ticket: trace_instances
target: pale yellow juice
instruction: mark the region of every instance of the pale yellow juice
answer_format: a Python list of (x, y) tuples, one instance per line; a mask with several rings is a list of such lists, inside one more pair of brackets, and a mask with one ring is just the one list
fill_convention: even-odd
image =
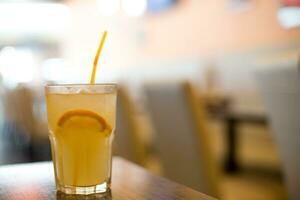
[(52, 153), (54, 164), (56, 181), (58, 188), (71, 186), (80, 187), (87, 187), (110, 183), (111, 167), (111, 147), (114, 133), (115, 121), (116, 91), (104, 92), (91, 92), (87, 91), (83, 92), (57, 92), (54, 91), (50, 92), (46, 92), (46, 96), (50, 137)]

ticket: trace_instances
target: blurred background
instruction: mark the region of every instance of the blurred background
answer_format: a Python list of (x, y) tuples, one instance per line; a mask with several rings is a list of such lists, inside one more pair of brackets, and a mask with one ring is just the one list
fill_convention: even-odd
[[(290, 105), (295, 107), (289, 110), (299, 111), (299, 103), (291, 104), (283, 100), (278, 104), (274, 104), (268, 93), (271, 87), (277, 88), (276, 84), (286, 82), (284, 91), (289, 91), (289, 86), (294, 86), (292, 94), (299, 94), (300, 29), (300, 0), (294, 0), (33, 0), (0, 0), (0, 165), (51, 160), (48, 137), (46, 111), (43, 86), (48, 83), (88, 83), (95, 53), (104, 30), (108, 30), (108, 36), (99, 63), (99, 69), (96, 82), (117, 82), (119, 86), (118, 113), (114, 153), (130, 160), (160, 175), (221, 199), (295, 199), (295, 180), (290, 181), (290, 177), (299, 177), (297, 169), (291, 173), (290, 166), (295, 166), (290, 160), (299, 164), (299, 158), (293, 157), (282, 146), (289, 146), (289, 140), (299, 142), (299, 136), (291, 134), (294, 138), (285, 138), (282, 144), (282, 128), (276, 128), (281, 120), (277, 118), (282, 114), (286, 119), (290, 119), (289, 112), (284, 114), (284, 106)], [(276, 77), (263, 72), (282, 69), (274, 83), (264, 83), (269, 77)], [(294, 82), (289, 84), (289, 74), (283, 78), (284, 70), (291, 70)], [(280, 127), (286, 127), (288, 132), (290, 127), (284, 119)], [(300, 102), (299, 95), (293, 95), (294, 102)], [(299, 124), (290, 132), (299, 133)], [(293, 152), (299, 151), (296, 145), (291, 147)], [(275, 108), (282, 108), (280, 112), (271, 111)], [(265, 88), (265, 84), (270, 84), (270, 88)]]

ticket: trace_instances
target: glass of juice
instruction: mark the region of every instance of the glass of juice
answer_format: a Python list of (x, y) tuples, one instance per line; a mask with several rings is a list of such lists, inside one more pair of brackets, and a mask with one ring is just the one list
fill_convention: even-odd
[(54, 167), (56, 186), (57, 190), (69, 194), (86, 194), (103, 193), (109, 191), (111, 179), (112, 147), (112, 142), (114, 135), (116, 112), (116, 98), (117, 88), (115, 84), (62, 84), (60, 85), (47, 85), (45, 88), (50, 142)]

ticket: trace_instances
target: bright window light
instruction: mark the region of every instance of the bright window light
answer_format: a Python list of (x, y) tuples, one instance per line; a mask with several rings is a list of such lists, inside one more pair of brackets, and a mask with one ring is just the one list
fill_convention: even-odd
[(277, 14), (279, 22), (284, 28), (287, 28), (300, 27), (300, 7), (283, 7), (279, 9)]
[(42, 64), (42, 75), (43, 79), (47, 81), (51, 81), (63, 83), (82, 83), (88, 81), (90, 76), (91, 70), (91, 68), (84, 67), (80, 66), (74, 66), (69, 64), (65, 59), (61, 58), (52, 58), (45, 60)]
[(8, 86), (13, 86), (19, 83), (24, 83), (33, 81), (37, 74), (37, 63), (32, 51), (29, 49), (23, 48), (25, 49), (19, 49), (12, 47), (4, 47), (0, 52), (0, 72), (3, 78), (5, 84), (10, 85)]
[(44, 61), (41, 66), (43, 67), (41, 68), (42, 74), (42, 78), (48, 81), (59, 81), (63, 79), (64, 78), (66, 65), (64, 60), (59, 58), (52, 58)]
[(57, 35), (61, 35), (66, 29), (70, 23), (71, 17), (71, 13), (68, 7), (62, 4), (54, 3), (40, 3), (35, 2), (31, 3), (0, 3), (0, 31), (2, 34), (11, 35), (38, 34)]
[(129, 16), (136, 17), (136, 16), (140, 16), (144, 14), (147, 8), (147, 0), (122, 0), (122, 6), (123, 8), (125, 13)]
[(101, 14), (101, 15), (106, 16), (112, 16), (118, 13), (118, 12), (120, 8), (120, 0), (97, 0), (97, 5), (99, 10)]

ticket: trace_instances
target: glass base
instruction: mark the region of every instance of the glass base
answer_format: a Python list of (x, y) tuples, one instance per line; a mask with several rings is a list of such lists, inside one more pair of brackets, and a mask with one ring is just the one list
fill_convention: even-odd
[(88, 195), (93, 194), (102, 193), (106, 193), (110, 191), (110, 183), (106, 182), (103, 183), (98, 185), (92, 186), (83, 187), (69, 186), (62, 186), (58, 185), (57, 188), (57, 190), (63, 193), (68, 194)]
[(106, 191), (108, 192), (103, 193), (99, 193), (87, 195), (73, 194), (66, 194), (59, 191), (57, 191), (56, 196), (56, 200), (97, 200), (112, 200), (112, 195), (110, 190)]

